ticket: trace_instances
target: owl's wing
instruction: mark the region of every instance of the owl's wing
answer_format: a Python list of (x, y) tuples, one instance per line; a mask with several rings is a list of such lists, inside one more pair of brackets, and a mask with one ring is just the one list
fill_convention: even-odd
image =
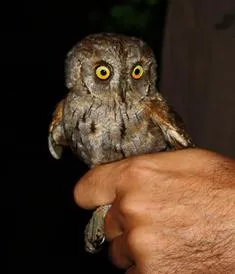
[(179, 116), (174, 110), (173, 108), (169, 106), (163, 98), (159, 95), (160, 96), (156, 99), (152, 100), (150, 104), (147, 104), (147, 108), (149, 109), (151, 119), (155, 123), (160, 127), (169, 145), (172, 149), (178, 149), (186, 147), (193, 147), (195, 146), (191, 138), (185, 129), (185, 124), (184, 126), (183, 122)]
[(63, 104), (64, 100), (63, 100), (58, 103), (58, 104), (52, 116), (52, 120), (49, 127), (48, 142), (49, 150), (52, 156), (56, 159), (60, 159), (63, 151), (63, 147), (68, 145), (67, 144), (64, 132), (62, 120), (63, 110)]

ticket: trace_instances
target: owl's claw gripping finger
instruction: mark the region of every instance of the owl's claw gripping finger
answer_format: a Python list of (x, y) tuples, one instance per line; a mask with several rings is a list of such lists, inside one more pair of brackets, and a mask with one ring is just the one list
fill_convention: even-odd
[(112, 205), (104, 205), (106, 206), (101, 206), (95, 210), (85, 229), (85, 250), (90, 253), (94, 253), (98, 252), (101, 248), (101, 247), (105, 240), (104, 229), (104, 219), (107, 212), (111, 206)]

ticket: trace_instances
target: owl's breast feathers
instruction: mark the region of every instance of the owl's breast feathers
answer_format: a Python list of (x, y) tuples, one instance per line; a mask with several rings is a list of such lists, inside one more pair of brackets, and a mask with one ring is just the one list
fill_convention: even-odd
[(130, 104), (118, 103), (111, 100), (108, 105), (103, 103), (98, 99), (94, 98), (90, 98), (81, 102), (81, 98), (70, 95), (60, 103), (55, 110), (49, 130), (49, 148), (52, 155), (58, 160), (61, 156), (63, 146), (69, 146), (75, 154), (90, 166), (122, 159), (129, 156), (155, 152), (192, 146), (193, 145), (181, 122), (177, 120), (175, 115), (162, 98), (158, 95), (151, 99), (145, 100)]

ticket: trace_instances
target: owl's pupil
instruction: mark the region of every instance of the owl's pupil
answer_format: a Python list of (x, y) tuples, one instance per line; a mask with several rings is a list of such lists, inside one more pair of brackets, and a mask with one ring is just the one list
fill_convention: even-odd
[(135, 69), (135, 73), (134, 71), (135, 75), (138, 75), (140, 73), (140, 69)]
[(105, 76), (107, 74), (106, 70), (101, 70), (100, 72), (102, 76)]

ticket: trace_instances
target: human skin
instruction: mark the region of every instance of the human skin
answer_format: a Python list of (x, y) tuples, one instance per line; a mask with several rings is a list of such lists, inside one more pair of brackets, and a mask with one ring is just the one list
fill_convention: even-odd
[(168, 152), (163, 152), (133, 157), (119, 161), (95, 167), (79, 180), (74, 189), (75, 202), (84, 209), (93, 209), (104, 204), (112, 204), (105, 218), (105, 235), (110, 244), (109, 248), (111, 260), (117, 267), (125, 269), (127, 274), (180, 273), (235, 273), (235, 161), (210, 151), (195, 148)]

